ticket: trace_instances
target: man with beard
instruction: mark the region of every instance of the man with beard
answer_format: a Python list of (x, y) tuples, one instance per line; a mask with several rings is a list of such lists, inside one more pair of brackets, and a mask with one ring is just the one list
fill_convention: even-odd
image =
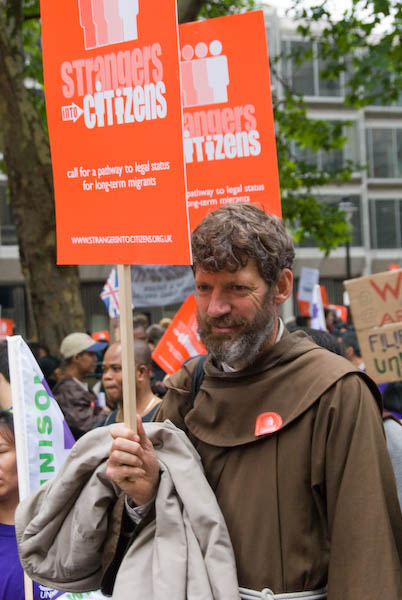
[[(189, 362), (167, 380), (168, 391), (155, 418), (157, 422), (168, 419), (185, 432), (201, 458), (205, 474), (225, 519), (233, 547), (242, 598), (320, 599), (339, 600), (400, 600), (402, 596), (402, 518), (381, 422), (380, 397), (376, 386), (364, 373), (355, 369), (348, 361), (319, 347), (303, 332), (288, 333), (279, 317), (279, 307), (292, 293), (293, 241), (281, 221), (250, 204), (227, 206), (208, 215), (193, 233), (192, 242), (200, 335), (209, 353), (204, 365), (204, 377), (195, 398), (191, 397), (193, 375), (198, 359)], [(160, 492), (164, 485), (155, 451), (137, 416), (138, 435), (121, 423), (110, 428), (114, 439), (107, 463), (106, 475), (123, 493), (122, 512), (114, 511), (107, 544), (108, 556), (104, 556), (103, 590), (111, 594), (116, 574), (129, 585), (130, 573), (122, 567), (137, 549), (141, 559), (147, 520), (152, 520), (154, 499), (157, 494), (156, 509), (169, 512), (170, 503), (160, 506)], [(133, 523), (138, 537), (125, 556), (128, 523)], [(154, 589), (164, 590), (164, 582), (157, 581)], [(210, 513), (210, 505), (205, 505), (205, 519)], [(158, 593), (137, 596), (159, 598)], [(197, 592), (191, 598), (207, 597)]]

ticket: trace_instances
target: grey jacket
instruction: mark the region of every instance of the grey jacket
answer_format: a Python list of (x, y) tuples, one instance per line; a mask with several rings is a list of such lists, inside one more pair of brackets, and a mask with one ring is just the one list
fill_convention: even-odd
[[(199, 456), (183, 432), (169, 423), (145, 423), (145, 430), (155, 447), (161, 467), (161, 479), (155, 503), (156, 518), (141, 531), (127, 551), (118, 572), (112, 597), (121, 600), (165, 600), (169, 598), (176, 600), (233, 600), (239, 597), (235, 563), (229, 535), (216, 499), (203, 473)], [(105, 475), (105, 462), (111, 445), (110, 426), (90, 431), (77, 442), (57, 476), (20, 504), (16, 513), (16, 531), (20, 557), (24, 569), (35, 581), (62, 591), (83, 592), (99, 589), (102, 577), (102, 553), (108, 534), (108, 518), (120, 492)]]

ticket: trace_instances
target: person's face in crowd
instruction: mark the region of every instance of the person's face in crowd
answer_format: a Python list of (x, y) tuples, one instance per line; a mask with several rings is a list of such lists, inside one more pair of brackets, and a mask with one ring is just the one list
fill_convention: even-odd
[(6, 428), (0, 427), (0, 502), (5, 502), (14, 501), (18, 504), (18, 483), (16, 457), (15, 444), (12, 438), (12, 436)]
[(134, 339), (140, 339), (146, 341), (147, 339), (147, 335), (145, 327), (141, 325), (137, 326), (136, 326), (133, 331), (133, 335)]
[(82, 374), (89, 374), (94, 373), (96, 368), (97, 362), (97, 358), (96, 353), (84, 351), (77, 355), (77, 364), (79, 369)]
[(108, 406), (117, 406), (118, 403), (122, 401), (122, 367), (121, 344), (112, 344), (107, 350), (103, 358), (102, 371), (102, 383), (104, 387), (107, 399)]
[(335, 315), (333, 311), (329, 311), (326, 316), (326, 319), (325, 317), (327, 327), (332, 327), (334, 323), (335, 319)]
[(209, 351), (220, 361), (233, 366), (239, 363), (251, 364), (264, 347), (274, 328), (277, 311), (267, 284), (259, 273), (255, 261), (250, 259), (245, 267), (233, 273), (227, 271), (217, 272), (206, 272), (196, 269), (195, 280), (197, 297), (199, 330), (201, 339)]

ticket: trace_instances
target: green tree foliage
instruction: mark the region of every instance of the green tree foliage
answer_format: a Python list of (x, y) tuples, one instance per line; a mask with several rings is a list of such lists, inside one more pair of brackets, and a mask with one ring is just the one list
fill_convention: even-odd
[[(49, 306), (45, 295), (53, 280), (56, 294), (64, 295), (64, 300), (56, 304), (59, 311), (69, 304), (75, 303), (76, 323), (80, 323), (80, 307), (74, 289), (78, 287), (78, 277), (69, 280), (66, 269), (59, 268), (56, 280), (52, 279), (57, 269), (50, 274), (52, 256), (55, 263), (55, 240), (53, 208), (49, 208), (53, 190), (49, 174), (50, 155), (47, 140), (41, 56), (39, 0), (0, 0), (0, 55), (1, 71), (0, 94), (0, 138), (4, 139), (5, 168), (8, 175), (11, 199), (17, 214), (17, 226), (22, 264), (32, 305), (41, 307), (36, 312), (39, 329), (55, 308)], [(328, 79), (335, 78), (343, 71), (347, 72), (348, 86), (347, 104), (357, 107), (372, 103), (391, 103), (399, 98), (402, 81), (401, 39), (402, 29), (402, 5), (395, 0), (356, 0), (340, 21), (334, 21), (326, 0), (310, 8), (305, 7), (303, 0), (294, 0), (295, 17), (302, 20), (297, 31), (308, 41), (320, 40), (319, 50), (326, 66), (321, 76)], [(331, 171), (319, 171), (313, 161), (303, 160), (295, 152), (295, 145), (301, 149), (315, 152), (340, 148), (345, 141), (342, 123), (308, 119), (306, 106), (301, 97), (295, 94), (286, 81), (280, 81), (279, 57), (271, 60), (271, 73), (274, 83), (281, 83), (284, 93), (274, 98), (278, 158), (284, 215), (293, 230), (296, 240), (301, 241), (308, 236), (314, 238), (319, 246), (327, 252), (348, 238), (349, 230), (342, 212), (316, 200), (316, 188), (329, 183), (342, 182), (351, 177), (353, 165), (349, 163)], [(207, 18), (258, 8), (254, 0), (178, 0), (179, 20), (183, 22), (201, 18)], [(41, 215), (41, 245), (35, 236), (26, 243), (27, 236), (25, 227), (35, 219), (35, 214)], [(38, 268), (41, 264), (49, 270), (43, 292), (30, 288), (40, 276)], [(63, 332), (57, 328), (57, 314), (50, 319), (52, 331), (45, 339), (51, 347)], [(297, 61), (313, 58), (309, 49), (304, 55), (292, 57)], [(67, 289), (58, 290), (59, 278), (66, 277)], [(47, 260), (39, 256), (39, 245), (47, 249)], [(377, 32), (384, 19), (388, 19), (388, 29)], [(13, 132), (24, 140), (13, 141)], [(42, 187), (33, 192), (42, 176)], [(6, 147), (16, 147), (8, 153)]]
[(320, 55), (326, 62), (326, 67), (321, 76), (328, 79), (338, 77), (341, 72), (346, 72), (347, 87), (346, 104), (358, 108), (368, 105), (388, 105), (401, 100), (402, 94), (402, 3), (398, 0), (352, 0), (350, 8), (345, 10), (341, 19), (334, 20), (327, 0), (308, 7), (303, 0), (294, 0), (292, 13), (299, 22), (298, 32), (308, 41), (320, 40)]
[[(301, 96), (297, 95), (279, 75), (278, 63), (286, 57), (280, 56), (271, 59), (271, 74), (276, 90), (280, 84), (284, 92), (280, 97), (274, 92), (273, 97), (279, 174), (282, 198), (283, 213), (296, 241), (301, 242), (308, 237), (314, 239), (318, 246), (328, 254), (333, 249), (350, 238), (350, 228), (345, 219), (345, 214), (334, 206), (316, 200), (316, 188), (327, 184), (347, 181), (351, 176), (354, 165), (349, 162), (336, 169), (327, 172), (318, 169), (315, 163), (302, 160), (295, 154), (295, 144), (302, 150), (310, 150), (314, 152), (321, 150), (329, 151), (341, 148), (346, 140), (344, 133), (344, 123), (331, 123), (327, 121), (308, 118), (306, 106)], [(227, 0), (211, 0), (204, 3), (199, 13), (199, 17), (210, 18), (260, 8), (259, 4), (253, 0), (238, 0), (234, 2)], [(312, 57), (310, 56), (291, 56), (292, 60), (301, 61)]]
[(204, 2), (198, 16), (204, 18), (213, 18), (237, 13), (252, 10), (258, 7), (254, 0), (209, 0)]
[(62, 338), (72, 331), (84, 328), (83, 311), (81, 301), (77, 266), (56, 266), (56, 241), (51, 158), (43, 110), (43, 94), (41, 86), (41, 67), (38, 59), (40, 48), (39, 11), (38, 1), (28, 0), (0, 0), (0, 136), (3, 141), (4, 163), (8, 178), (9, 197), (12, 203), (19, 245), (20, 262), (26, 285), (28, 306), (33, 315), (31, 335), (40, 334), (40, 340), (53, 351), (57, 349)]
[[(319, 74), (323, 80), (337, 80), (343, 71), (346, 88), (345, 104), (356, 109), (369, 105), (388, 105), (401, 100), (402, 80), (402, 5), (399, 0), (352, 0), (351, 6), (345, 11), (340, 19), (334, 19), (329, 0), (324, 0), (313, 4), (304, 0), (294, 0), (292, 8), (288, 12), (298, 24), (297, 30), (303, 40), (308, 43), (303, 53), (293, 53), (290, 58), (297, 64), (316, 58), (326, 65)], [(365, 166), (354, 165), (349, 162), (339, 169), (329, 172), (319, 172), (315, 166), (294, 158), (292, 140), (302, 149), (316, 151), (320, 149), (328, 150), (341, 147), (345, 141), (342, 126), (347, 124), (308, 119), (305, 102), (282, 81), (285, 92), (282, 99), (274, 98), (278, 158), (283, 201), (284, 215), (293, 226), (296, 240), (301, 241), (308, 235), (315, 239), (320, 248), (328, 252), (349, 237), (345, 215), (335, 207), (316, 202), (314, 192), (318, 186), (349, 180), (353, 170), (363, 170)], [(273, 78), (278, 80), (278, 62), (287, 58), (283, 55), (273, 60), (271, 66)]]

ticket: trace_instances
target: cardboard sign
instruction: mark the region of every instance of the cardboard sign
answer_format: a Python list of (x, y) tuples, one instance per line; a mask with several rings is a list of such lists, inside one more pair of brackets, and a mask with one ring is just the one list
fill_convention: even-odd
[(367, 373), (378, 383), (384, 383), (401, 380), (402, 374), (402, 269), (398, 269), (343, 282), (350, 298), (350, 305), (361, 351), (366, 367)]
[(211, 211), (232, 203), (254, 203), (264, 207), (266, 211), (281, 216), (280, 194), (269, 70), (263, 11), (257, 11), (180, 25), (179, 29), (184, 120), (184, 149), (187, 177), (187, 193), (191, 230)]
[(384, 383), (402, 380), (402, 321), (392, 325), (386, 325), (382, 327), (357, 331), (360, 349), (364, 360), (367, 372), (377, 383)]
[(402, 269), (399, 269), (359, 278), (343, 282), (348, 293), (353, 316), (354, 324), (357, 330), (364, 329), (396, 323), (402, 320)]
[(14, 322), (12, 319), (0, 319), (0, 340), (4, 340), (8, 336), (12, 336), (13, 334)]
[(51, 146), (56, 205), (58, 264), (190, 264), (190, 255), (185, 187), (185, 171), (181, 138), (182, 125), (176, 7), (175, 0), (154, 0), (150, 2), (111, 0), (67, 0), (60, 2), (41, 0), (42, 35), (46, 102)]
[(166, 373), (171, 374), (178, 370), (184, 362), (193, 356), (208, 353), (200, 340), (197, 330), (198, 328), (196, 313), (197, 308), (195, 296), (191, 293), (183, 304), (152, 354), (152, 358)]

